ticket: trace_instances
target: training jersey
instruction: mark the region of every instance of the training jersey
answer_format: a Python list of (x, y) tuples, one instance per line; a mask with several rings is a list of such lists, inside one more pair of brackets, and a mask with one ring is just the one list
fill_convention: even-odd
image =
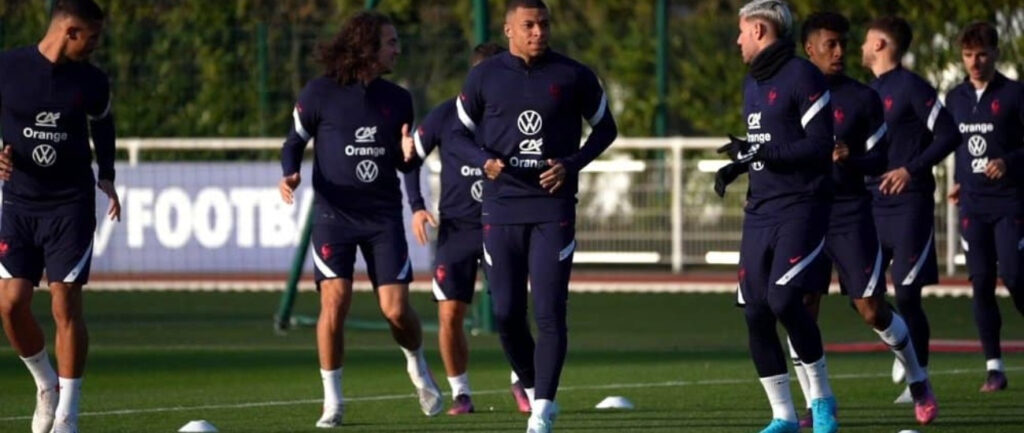
[(822, 74), (814, 65), (804, 59), (793, 57), (768, 79), (759, 81), (748, 74), (744, 81), (744, 105), (743, 112), (747, 125), (747, 140), (759, 156), (749, 166), (750, 183), (747, 196), (746, 223), (776, 223), (793, 217), (806, 216), (811, 209), (826, 209), (832, 198), (831, 172), (832, 168), (833, 128), (831, 113), (831, 96)]
[[(960, 186), (960, 205), (965, 211), (1017, 215), (1024, 212), (1024, 139), (1024, 85), (998, 73), (979, 96), (968, 79), (956, 87), (946, 96), (947, 106), (963, 138), (956, 152), (956, 179)], [(1002, 158), (1007, 166), (1007, 174), (1000, 179), (994, 181), (984, 175), (989, 160)]]
[[(425, 159), (435, 148), (439, 148), (441, 163), (441, 191), (439, 209), (441, 218), (479, 223), (480, 219), (483, 188), (482, 169), (460, 158), (453, 146), (449, 145), (457, 117), (455, 99), (452, 98), (435, 107), (417, 127), (413, 134), (417, 157), (421, 160)], [(421, 191), (420, 179), (421, 165), (404, 175), (406, 189), (409, 205), (413, 211), (424, 210), (425, 206)]]
[[(589, 68), (559, 53), (549, 50), (528, 65), (519, 57), (507, 52), (490, 57), (471, 69), (456, 103), (459, 122), (455, 124), (453, 138), (459, 154), (474, 166), (482, 168), (487, 159), (498, 158), (504, 162), (505, 167), (498, 179), (483, 181), (482, 223), (511, 224), (575, 220), (576, 195), (578, 188), (578, 173), (610, 145), (617, 133), (614, 121), (607, 105), (607, 98), (595, 75)], [(542, 188), (539, 179), (541, 174), (549, 168), (548, 159), (560, 160), (567, 171), (563, 186), (552, 194)], [(594, 128), (584, 145), (580, 147), (583, 118)]]
[(877, 93), (869, 87), (843, 74), (826, 76), (831, 96), (832, 113), (835, 141), (845, 143), (849, 150), (849, 156), (846, 160), (833, 164), (832, 177), (834, 188), (834, 196), (830, 219), (833, 225), (843, 225), (854, 224), (866, 215), (870, 215), (872, 194), (866, 189), (865, 176), (882, 174), (886, 166), (886, 154), (888, 150), (887, 127), (885, 123), (882, 103)]
[(298, 172), (305, 147), (309, 140), (315, 138), (313, 169), (314, 206), (321, 215), (331, 215), (353, 223), (388, 223), (402, 218), (402, 198), (397, 170), (408, 171), (411, 165), (404, 163), (401, 147), (402, 127), (413, 123), (413, 109), (411, 97), (407, 90), (389, 81), (378, 78), (365, 85), (361, 83), (340, 84), (332, 78), (323, 76), (309, 82), (300, 94), (293, 111), (293, 123), (282, 148), (282, 171), (285, 176)]
[(870, 84), (882, 99), (890, 142), (887, 158), (887, 171), (905, 166), (911, 175), (911, 181), (902, 195), (883, 195), (878, 187), (882, 179), (877, 175), (870, 179), (868, 185), (874, 195), (874, 212), (900, 212), (900, 206), (914, 201), (907, 201), (906, 193), (930, 200), (935, 188), (935, 180), (931, 169), (953, 151), (960, 140), (951, 116), (939, 100), (935, 89), (920, 76), (898, 65), (892, 70), (881, 75)]
[(115, 136), (109, 82), (106, 74), (88, 62), (68, 62), (52, 63), (33, 45), (0, 53), (0, 127), (4, 145), (12, 147), (13, 173), (3, 186), (3, 210), (28, 215), (71, 215), (80, 213), (83, 206), (92, 209), (95, 205), (95, 180), (91, 165), (90, 131), (95, 144), (99, 179), (114, 181)]

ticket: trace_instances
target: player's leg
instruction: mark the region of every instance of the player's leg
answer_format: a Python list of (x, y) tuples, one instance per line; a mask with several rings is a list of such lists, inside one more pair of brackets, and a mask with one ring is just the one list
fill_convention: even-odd
[(426, 416), (434, 416), (440, 413), (444, 405), (440, 389), (435, 382), (424, 355), (421, 322), (416, 312), (410, 304), (408, 284), (412, 281), (412, 266), (405, 240), (404, 225), (400, 221), (374, 233), (367, 241), (360, 242), (360, 248), (367, 265), (368, 273), (376, 293), (380, 310), (389, 325), (393, 339), (399, 344), (407, 362), (407, 372), (417, 392), (421, 409)]
[(568, 289), (574, 253), (576, 246), (574, 221), (537, 223), (530, 232), (528, 265), (534, 304), (534, 314), (538, 334), (534, 362), (536, 370), (536, 393), (532, 409), (531, 422), (535, 424), (551, 423), (557, 413), (556, 394), (567, 351), (567, 311)]
[(344, 340), (344, 322), (350, 308), (352, 296), (352, 278), (355, 255), (355, 245), (338, 225), (314, 223), (312, 245), (315, 279), (320, 299), (320, 312), (317, 323), (317, 345), (324, 398), (322, 415), (316, 423), (316, 427), (327, 428), (340, 426), (344, 415), (344, 401), (342, 389), (342, 377), (345, 353)]
[[(825, 254), (819, 255), (808, 271), (814, 275), (813, 279), (809, 280), (809, 290), (803, 297), (803, 304), (815, 322), (819, 316), (821, 300), (828, 292), (831, 281), (833, 255), (831, 250), (835, 243), (831, 238), (826, 239)], [(805, 411), (800, 417), (799, 423), (802, 428), (810, 428), (813, 424), (813, 417), (811, 412), (812, 400), (810, 396), (810, 385), (805, 366), (794, 348), (791, 340), (787, 337), (787, 344), (793, 367), (794, 372), (797, 378), (805, 403)]]
[(929, 199), (914, 207), (905, 214), (893, 219), (896, 240), (893, 246), (892, 273), (895, 289), (897, 309), (907, 324), (915, 350), (921, 365), (927, 369), (929, 359), (930, 327), (923, 306), (921, 297), (923, 286), (938, 283), (938, 272), (937, 259), (934, 244), (934, 227), (933, 202)]
[(531, 333), (527, 315), (527, 284), (528, 270), (527, 266), (528, 230), (526, 225), (485, 225), (483, 229), (484, 244), (483, 248), (484, 268), (492, 300), (492, 308), (497, 329), (506, 356), (513, 370), (531, 400), (534, 398), (535, 372), (534, 363), (535, 343)]
[(774, 238), (775, 248), (771, 261), (771, 269), (769, 273), (767, 303), (772, 312), (788, 333), (794, 348), (801, 360), (808, 378), (815, 431), (834, 431), (839, 428), (835, 416), (835, 400), (829, 381), (820, 330), (802, 302), (803, 296), (822, 277), (814, 274), (812, 264), (823, 255), (826, 229), (821, 222), (828, 218), (815, 218), (810, 220), (787, 222), (779, 226)]
[(745, 227), (743, 231), (738, 277), (737, 304), (744, 309), (744, 317), (748, 332), (748, 345), (752, 360), (772, 410), (772, 420), (762, 432), (799, 432), (799, 425), (790, 390), (789, 379), (785, 358), (776, 329), (776, 319), (767, 302), (767, 292), (771, 253), (771, 230)]
[(55, 216), (40, 218), (36, 241), (43, 246), (44, 261), (52, 299), (51, 309), (56, 329), (56, 355), (58, 363), (59, 385), (59, 401), (55, 414), (53, 433), (77, 432), (77, 422), (82, 383), (89, 342), (83, 311), (83, 285), (87, 283), (90, 272), (95, 218), (92, 208), (84, 208), (79, 214), (65, 216)]
[[(998, 262), (997, 270), (1013, 300), (1015, 306), (1020, 314), (1024, 314), (1024, 275), (1019, 266), (1024, 265), (1024, 230), (1021, 219), (1010, 216), (1001, 216), (991, 221), (990, 232), (992, 236), (993, 249), (984, 251), (993, 255), (988, 262)], [(976, 304), (975, 311), (975, 318), (982, 336), (982, 344), (986, 357), (986, 379), (980, 389), (983, 393), (1005, 390), (1008, 384), (1000, 351), (1000, 336), (1001, 318), (994, 294), (996, 279), (992, 277), (991, 292), (987, 291), (982, 295), (987, 308), (982, 311), (978, 311), (979, 294), (976, 287), (974, 299)], [(984, 333), (982, 323), (987, 323), (989, 330)], [(990, 267), (985, 269), (991, 271), (990, 275), (994, 274), (996, 270)], [(974, 249), (974, 245), (970, 243), (969, 248)]]
[(475, 286), (478, 262), (482, 254), (482, 233), (479, 224), (466, 225), (442, 220), (439, 232), (432, 285), (435, 299), (438, 303), (439, 331), (439, 347), (445, 367), (447, 378), (452, 391), (453, 403), (447, 414), (452, 415), (470, 413), (474, 411), (468, 374), (468, 345), (465, 333), (464, 322), (468, 306), (472, 302)]

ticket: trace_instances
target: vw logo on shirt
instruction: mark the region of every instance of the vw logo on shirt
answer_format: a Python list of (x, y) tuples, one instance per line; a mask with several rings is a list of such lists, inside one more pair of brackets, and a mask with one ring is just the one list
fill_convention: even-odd
[(977, 157), (984, 155), (987, 149), (987, 143), (983, 136), (979, 135), (974, 135), (969, 138), (968, 143), (968, 150), (971, 155)]
[(483, 180), (476, 180), (471, 186), (470, 192), (473, 199), (478, 202), (482, 202), (483, 186)]
[(520, 132), (526, 135), (535, 135), (541, 132), (543, 122), (540, 114), (533, 110), (528, 110), (523, 112), (518, 116), (517, 125)]
[(47, 167), (52, 166), (55, 162), (57, 157), (55, 148), (49, 144), (39, 144), (32, 151), (32, 160), (38, 165), (42, 167)]
[(371, 160), (361, 160), (356, 167), (356, 175), (359, 180), (365, 183), (371, 183), (377, 178), (379, 171), (377, 164)]

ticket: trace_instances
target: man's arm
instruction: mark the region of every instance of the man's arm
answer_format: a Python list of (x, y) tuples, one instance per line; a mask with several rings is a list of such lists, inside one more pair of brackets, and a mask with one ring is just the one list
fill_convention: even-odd
[(933, 134), (932, 143), (906, 165), (907, 171), (913, 175), (919, 175), (931, 170), (933, 166), (937, 165), (959, 145), (962, 138), (955, 125), (955, 121), (939, 100), (936, 91), (932, 88), (923, 85), (914, 90), (913, 107), (916, 114)]
[(87, 116), (89, 123), (90, 134), (95, 147), (96, 158), (98, 167), (98, 179), (113, 182), (115, 178), (114, 162), (115, 158), (115, 130), (114, 117), (112, 111), (112, 98), (106, 77), (96, 90), (98, 97), (87, 111)]
[(757, 153), (757, 158), (769, 162), (777, 162), (793, 164), (831, 161), (831, 154), (834, 146), (833, 139), (833, 122), (831, 118), (831, 95), (823, 79), (819, 74), (806, 77), (795, 92), (794, 96), (797, 100), (801, 115), (801, 125), (805, 133), (804, 138), (786, 143), (773, 143), (768, 146), (762, 146)]
[(475, 143), (478, 122), (482, 119), (485, 102), (482, 96), (481, 80), (482, 76), (481, 68), (477, 67), (471, 70), (463, 86), (462, 91), (456, 99), (456, 113), (458, 121), (452, 122), (451, 129), (450, 143), (446, 143), (460, 158), (470, 163), (474, 166), (484, 168), (488, 161), (500, 158)]
[(298, 100), (293, 109), (291, 127), (282, 147), (281, 160), (283, 176), (278, 185), (282, 199), (290, 205), (294, 200), (294, 191), (302, 181), (299, 172), (304, 151), (307, 144), (315, 135), (319, 122), (319, 106), (310, 82), (301, 93)]
[(600, 85), (595, 74), (588, 69), (584, 69), (579, 78), (579, 84), (581, 89), (579, 103), (581, 107), (581, 111), (592, 128), (592, 131), (579, 151), (561, 160), (566, 169), (574, 172), (578, 172), (595, 159), (610, 146), (617, 136), (617, 126), (609, 108), (606, 94)]
[(865, 125), (872, 134), (864, 142), (864, 153), (859, 156), (849, 158), (845, 163), (858, 172), (868, 176), (876, 176), (884, 173), (887, 166), (889, 141), (887, 125), (884, 120), (884, 113), (880, 99), (872, 91), (872, 99), (863, 102), (866, 107), (866, 114)]

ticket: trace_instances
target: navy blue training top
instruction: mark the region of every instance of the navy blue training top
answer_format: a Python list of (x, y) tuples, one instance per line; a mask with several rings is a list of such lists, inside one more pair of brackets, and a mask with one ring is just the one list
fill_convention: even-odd
[[(455, 99), (452, 98), (435, 107), (418, 126), (413, 135), (416, 145), (416, 154), (420, 160), (425, 159), (435, 148), (439, 148), (441, 160), (441, 193), (439, 207), (441, 219), (480, 223), (483, 178), (481, 168), (470, 164), (459, 157), (453, 146), (449, 145), (453, 131), (453, 122), (458, 122)], [(421, 165), (404, 175), (405, 184), (410, 207), (414, 211), (426, 209), (421, 192), (420, 177)]]
[(758, 159), (750, 163), (745, 224), (772, 224), (794, 217), (806, 216), (815, 209), (827, 209), (832, 199), (832, 188), (830, 176), (832, 168), (831, 156), (834, 145), (831, 112), (831, 96), (821, 71), (807, 60), (794, 57), (787, 62), (770, 78), (759, 82), (748, 74), (744, 82), (744, 115), (747, 121), (747, 140), (753, 146), (759, 146)]
[(359, 83), (342, 85), (330, 77), (322, 76), (309, 82), (301, 93), (293, 111), (293, 124), (282, 148), (282, 171), (285, 176), (298, 172), (306, 144), (315, 137), (313, 175), (314, 203), (319, 217), (328, 216), (356, 224), (388, 223), (402, 219), (401, 191), (396, 170), (408, 171), (411, 166), (403, 162), (401, 147), (401, 132), (403, 124), (413, 125), (412, 99), (408, 91), (389, 81), (379, 78), (366, 85)]
[(109, 82), (106, 74), (88, 62), (70, 62), (52, 63), (33, 45), (0, 53), (0, 128), (4, 144), (13, 148), (13, 171), (10, 179), (3, 186), (3, 210), (28, 215), (70, 215), (95, 207), (95, 180), (91, 165), (90, 132), (95, 144), (99, 179), (114, 181), (115, 136)]
[[(579, 171), (603, 152), (612, 142), (617, 134), (616, 126), (607, 105), (607, 98), (594, 73), (587, 67), (563, 55), (550, 50), (528, 65), (520, 58), (508, 52), (489, 57), (471, 70), (456, 103), (459, 122), (454, 125), (453, 143), (464, 160), (470, 161), (474, 167), (483, 167), (487, 159), (498, 158), (506, 164), (502, 173), (495, 181), (485, 180), (483, 190), (482, 223), (515, 224), (574, 220)], [(549, 168), (547, 159), (560, 160), (567, 171), (563, 186), (552, 195), (540, 186), (540, 174)], [(594, 128), (581, 149), (580, 144), (583, 118)]]
[(876, 213), (899, 213), (902, 206), (915, 201), (907, 201), (906, 193), (930, 200), (935, 188), (935, 181), (931, 168), (940, 162), (955, 149), (960, 140), (951, 116), (938, 99), (936, 90), (920, 76), (899, 66), (877, 77), (871, 84), (882, 99), (890, 142), (887, 170), (905, 167), (911, 175), (911, 180), (905, 191), (898, 195), (883, 195), (879, 189), (880, 177), (872, 177), (869, 181), (869, 186), (875, 196), (874, 209)]
[(831, 92), (832, 117), (836, 142), (844, 142), (849, 149), (849, 157), (845, 160), (834, 164), (832, 175), (835, 191), (830, 220), (833, 225), (842, 226), (854, 223), (866, 214), (870, 215), (872, 194), (868, 191), (865, 182), (865, 176), (874, 176), (882, 174), (886, 166), (886, 157), (888, 149), (887, 127), (885, 123), (882, 103), (877, 93), (870, 87), (842, 74), (825, 77)]
[[(961, 184), (960, 205), (966, 211), (1016, 215), (1024, 214), (1024, 85), (997, 73), (995, 77), (987, 86), (979, 98), (973, 85), (968, 80), (954, 88), (947, 96), (947, 105), (963, 138), (956, 152), (956, 181)], [(1002, 158), (1007, 165), (1007, 173), (1001, 179), (993, 180), (986, 177), (984, 173), (989, 160)]]

